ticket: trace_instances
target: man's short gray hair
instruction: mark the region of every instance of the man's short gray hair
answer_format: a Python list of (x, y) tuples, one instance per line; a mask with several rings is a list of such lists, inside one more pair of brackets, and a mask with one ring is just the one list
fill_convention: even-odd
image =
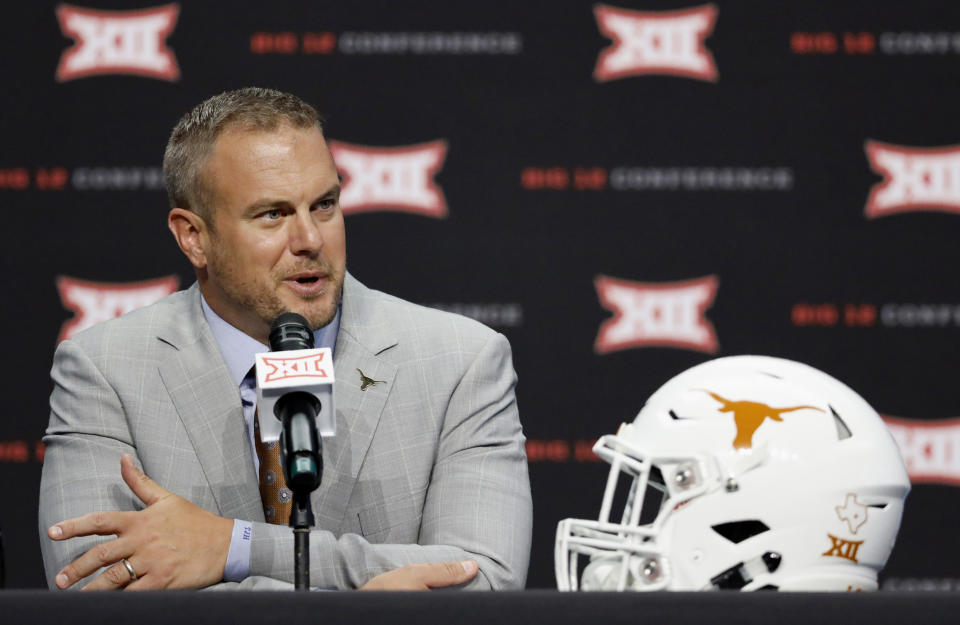
[(188, 209), (199, 215), (213, 229), (212, 188), (203, 179), (202, 172), (216, 139), (226, 128), (237, 126), (252, 130), (271, 131), (284, 124), (299, 128), (315, 126), (323, 132), (323, 120), (316, 109), (296, 96), (280, 91), (262, 88), (249, 87), (219, 94), (202, 102), (181, 118), (173, 130), (166, 147), (163, 163), (164, 178), (170, 206)]

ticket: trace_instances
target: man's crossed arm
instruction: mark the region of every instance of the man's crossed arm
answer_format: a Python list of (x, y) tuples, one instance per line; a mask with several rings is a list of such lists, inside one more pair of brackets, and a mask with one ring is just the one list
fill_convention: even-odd
[[(49, 538), (58, 541), (93, 535), (117, 537), (93, 547), (62, 569), (55, 577), (57, 588), (66, 589), (86, 579), (104, 567), (104, 571), (85, 586), (83, 590), (103, 590), (118, 589), (133, 590), (199, 588), (215, 584), (222, 579), (234, 521), (213, 514), (162, 488), (137, 468), (131, 455), (125, 454), (121, 460), (121, 474), (125, 483), (147, 507), (139, 511), (98, 512), (59, 522), (47, 529)], [(477, 574), (477, 563), (469, 560), (460, 562), (419, 563), (407, 565), (379, 575), (368, 581), (360, 590), (423, 590), (467, 582)]]

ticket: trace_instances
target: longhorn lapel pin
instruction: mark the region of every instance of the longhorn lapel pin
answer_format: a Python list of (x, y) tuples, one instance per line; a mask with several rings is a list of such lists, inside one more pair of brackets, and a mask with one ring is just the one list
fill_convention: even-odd
[(361, 383), (360, 390), (365, 391), (369, 387), (376, 384), (383, 384), (386, 382), (382, 380), (376, 380), (366, 376), (358, 367), (357, 371), (360, 373)]

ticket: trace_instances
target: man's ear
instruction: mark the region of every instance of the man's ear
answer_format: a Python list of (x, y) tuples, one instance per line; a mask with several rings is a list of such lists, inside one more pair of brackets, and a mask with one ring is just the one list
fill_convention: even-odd
[(181, 208), (172, 208), (168, 215), (168, 226), (181, 250), (196, 269), (204, 269), (207, 264), (205, 249), (209, 233), (209, 228), (205, 221), (195, 212)]

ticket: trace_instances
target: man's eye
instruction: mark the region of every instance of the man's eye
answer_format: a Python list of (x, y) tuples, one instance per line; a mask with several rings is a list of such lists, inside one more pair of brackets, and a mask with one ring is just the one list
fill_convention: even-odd
[(336, 199), (332, 198), (327, 198), (321, 200), (317, 202), (316, 207), (322, 210), (329, 210), (335, 207), (336, 203)]
[(274, 209), (266, 212), (264, 215), (268, 220), (276, 220), (278, 219), (283, 215), (279, 209)]

